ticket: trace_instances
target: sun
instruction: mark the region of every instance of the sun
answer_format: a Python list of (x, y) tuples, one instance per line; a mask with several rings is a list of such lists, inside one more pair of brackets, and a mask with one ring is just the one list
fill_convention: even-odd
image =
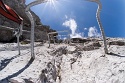
[(50, 10), (48, 12), (54, 11), (54, 12), (58, 13), (59, 9), (58, 5), (59, 7), (59, 1), (61, 0), (45, 0), (45, 5), (44, 3), (43, 7), (41, 15), (42, 14), (47, 10)]
[(56, 10), (57, 10), (57, 6), (56, 8), (58, 0), (48, 0), (46, 6), (49, 5), (50, 7), (55, 9)]
[(55, 5), (55, 2), (58, 0), (48, 0), (48, 1), (51, 5)]
[(48, 0), (48, 2), (53, 3), (58, 0)]

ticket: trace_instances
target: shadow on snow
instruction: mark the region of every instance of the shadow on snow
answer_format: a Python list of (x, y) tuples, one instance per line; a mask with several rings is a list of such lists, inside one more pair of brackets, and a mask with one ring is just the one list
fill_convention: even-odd
[[(0, 83), (3, 83), (8, 82), (9, 83), (9, 79), (10, 79), (19, 75), (20, 74), (31, 65), (34, 60), (34, 58), (31, 58), (27, 64), (24, 66), (26, 67), (24, 67), (17, 72), (11, 75), (7, 76), (7, 77), (2, 79), (1, 81), (0, 79)], [(10, 60), (11, 60), (11, 59), (10, 58)]]

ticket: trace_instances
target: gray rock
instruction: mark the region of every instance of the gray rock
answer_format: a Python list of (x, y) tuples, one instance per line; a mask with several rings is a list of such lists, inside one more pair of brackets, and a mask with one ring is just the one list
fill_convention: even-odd
[(0, 30), (0, 42), (7, 42), (11, 40), (13, 36), (13, 34), (11, 30), (1, 29)]
[[(23, 36), (22, 34), (23, 40), (27, 39), (30, 39), (30, 29), (31, 26), (30, 21), (25, 12), (25, 10), (26, 6), (24, 2), (21, 2), (26, 0), (3, 0), (5, 4), (6, 4), (16, 11), (19, 16), (21, 16), (23, 19), (23, 30), (28, 30), (29, 32), (23, 32)], [(50, 29), (50, 27), (45, 25), (41, 25), (43, 24), (41, 23), (39, 18), (35, 13), (30, 10), (30, 11), (32, 14), (33, 15), (36, 26), (35, 27), (35, 33), (36, 31), (35, 36), (35, 41), (40, 41), (47, 40), (47, 35), (46, 33), (54, 31), (55, 30)], [(19, 26), (20, 25), (8, 19), (1, 15), (0, 16), (0, 25), (9, 27), (14, 28), (18, 28)], [(12, 41), (10, 40), (14, 38), (14, 36), (12, 36), (12, 29), (11, 31), (9, 30), (4, 30), (3, 32), (3, 28), (1, 31), (1, 27), (0, 30), (1, 32), (2, 30), (2, 34), (0, 34), (0, 40), (1, 42)]]
[(107, 44), (112, 45), (124, 46), (125, 44), (125, 42), (123, 41), (112, 41)]

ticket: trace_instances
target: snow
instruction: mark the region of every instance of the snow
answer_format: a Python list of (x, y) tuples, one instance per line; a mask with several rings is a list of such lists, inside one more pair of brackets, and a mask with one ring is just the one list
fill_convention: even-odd
[[(32, 61), (31, 58), (30, 48), (30, 44), (21, 45), (21, 55), (18, 55), (18, 51), (17, 44), (15, 43), (0, 44), (0, 80), (2, 80), (6, 78), (11, 79), (15, 79), (19, 82), (24, 83), (24, 79), (29, 79), (36, 83), (40, 75), (42, 70), (46, 68), (47, 63), (53, 61), (51, 60), (55, 59), (53, 55), (52, 57), (52, 53), (55, 49), (56, 50), (61, 47), (66, 47), (67, 51), (73, 53), (62, 54), (62, 60), (60, 65), (61, 69), (60, 71), (61, 79), (61, 83), (125, 83), (125, 44), (124, 46), (112, 45), (109, 48), (108, 46), (109, 52), (110, 53), (111, 51), (111, 54), (104, 54), (103, 46), (98, 49), (89, 51), (77, 51), (81, 53), (80, 57), (77, 56), (77, 52), (75, 51), (76, 47), (75, 45), (61, 44), (51, 44), (50, 48), (47, 47), (50, 46), (46, 43), (42, 45), (41, 46), (39, 42), (35, 43), (35, 60)], [(110, 38), (109, 41), (117, 40), (124, 41), (125, 41), (125, 39), (121, 38)], [(72, 63), (72, 59), (76, 60), (76, 61)], [(1, 63), (5, 60), (4, 65)], [(59, 81), (56, 81), (56, 83), (59, 83)], [(76, 44), (76, 45), (80, 46), (77, 44)], [(30, 60), (30, 64), (29, 62)]]

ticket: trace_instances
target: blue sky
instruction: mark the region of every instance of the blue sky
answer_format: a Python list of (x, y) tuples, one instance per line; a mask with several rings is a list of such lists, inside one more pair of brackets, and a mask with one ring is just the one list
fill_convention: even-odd
[[(91, 36), (89, 37), (96, 36), (100, 36), (100, 30), (97, 22), (96, 17), (97, 4), (92, 2), (88, 2), (83, 0), (59, 0), (52, 3), (45, 3), (38, 5), (35, 6), (30, 9), (32, 10), (38, 15), (41, 20), (42, 24), (47, 25), (48, 25), (53, 29), (58, 30), (56, 31), (69, 30), (70, 32), (70, 36), (72, 37)], [(102, 9), (100, 17), (101, 17), (101, 21), (107, 37), (125, 37), (125, 8), (124, 6), (125, 0), (101, 0), (102, 5)], [(26, 4), (30, 3), (31, 2), (35, 0), (26, 0)], [(62, 34), (67, 34), (65, 33), (59, 33)]]

